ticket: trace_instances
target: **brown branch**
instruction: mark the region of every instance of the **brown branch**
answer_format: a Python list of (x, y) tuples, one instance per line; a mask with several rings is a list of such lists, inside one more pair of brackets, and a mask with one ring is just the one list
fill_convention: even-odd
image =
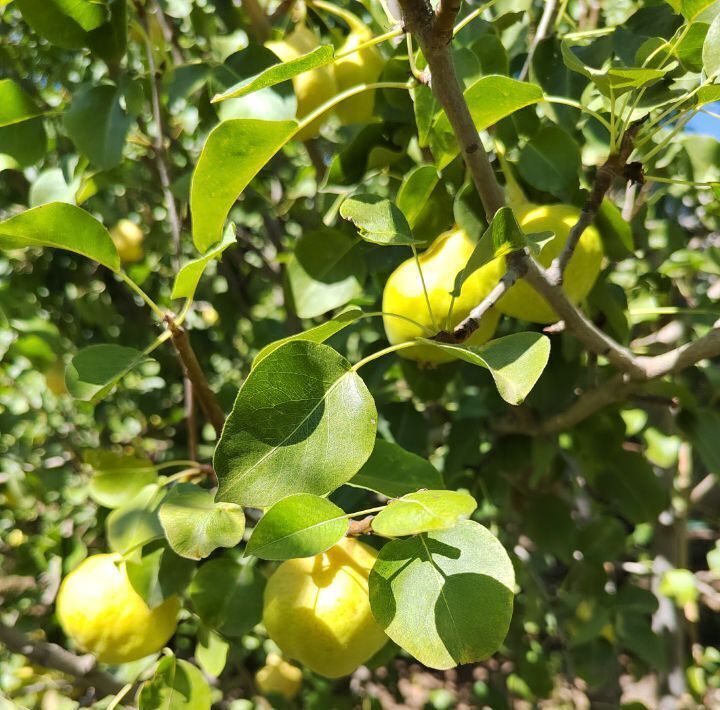
[(452, 33), (447, 34), (447, 20), (452, 14), (452, 8), (459, 5), (458, 0), (441, 2), (436, 16), (428, 0), (399, 0), (407, 30), (416, 38), (426, 59), (431, 76), (430, 85), (434, 95), (444, 110), (460, 146), (462, 154), (480, 196), (488, 222), (505, 203), (504, 193), (496, 178), (488, 157), (475, 126), (455, 71), (449, 46)]
[(354, 537), (370, 534), (372, 530), (372, 521), (375, 516), (369, 515), (360, 520), (349, 520), (348, 529), (345, 536)]
[[(636, 136), (646, 119), (642, 119), (631, 124), (624, 134), (618, 152), (612, 153), (598, 170), (591, 190), (582, 209), (581, 214), (577, 222), (573, 227), (562, 251), (547, 270), (549, 280), (557, 285), (562, 283), (564, 271), (573, 255), (578, 243), (584, 232), (594, 219), (600, 207), (605, 196), (617, 177), (624, 176), (627, 180), (635, 176), (627, 175), (628, 160), (634, 148)], [(632, 181), (642, 181), (641, 175)]]
[(250, 21), (255, 41), (263, 44), (271, 35), (272, 28), (269, 20), (258, 0), (242, 0), (242, 6)]
[(86, 688), (94, 688), (103, 696), (118, 694), (124, 687), (122, 683), (108, 673), (97, 669), (96, 659), (91, 655), (79, 656), (70, 652), (58, 645), (38, 640), (32, 640), (16, 629), (0, 623), (0, 643), (4, 644), (11, 652), (21, 654), (33, 662), (43, 667), (56, 670), (73, 677), (79, 686)]
[(453, 37), (455, 21), (462, 5), (462, 0), (439, 0), (437, 8), (435, 12), (434, 33), (439, 41), (445, 40), (446, 45), (450, 43)]
[(187, 332), (168, 315), (166, 322), (172, 334), (172, 341), (180, 357), (184, 369), (184, 373), (193, 385), (195, 396), (207, 419), (213, 427), (218, 437), (221, 435), (225, 419), (225, 415), (220, 406), (214, 393), (210, 387), (204, 372), (190, 343)]

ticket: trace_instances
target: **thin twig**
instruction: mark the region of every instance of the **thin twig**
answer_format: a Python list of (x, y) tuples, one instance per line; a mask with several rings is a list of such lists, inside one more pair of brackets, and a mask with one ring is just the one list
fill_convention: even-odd
[(78, 656), (58, 645), (39, 640), (33, 640), (18, 630), (0, 623), (0, 643), (4, 644), (11, 652), (21, 654), (33, 662), (43, 667), (60, 671), (74, 678), (79, 686), (87, 688), (95, 688), (101, 696), (115, 695), (123, 689), (123, 684), (108, 673), (97, 669), (96, 659), (91, 655)]
[(538, 24), (537, 29), (530, 45), (527, 57), (518, 77), (519, 81), (525, 81), (529, 73), (535, 51), (540, 43), (542, 41), (552, 33), (559, 10), (559, 4), (557, 0), (546, 0), (541, 18)]
[(271, 36), (272, 27), (270, 22), (258, 0), (242, 0), (242, 6), (250, 21), (252, 28), (255, 40), (260, 43), (264, 43)]
[[(597, 213), (606, 194), (617, 177), (624, 176), (627, 180), (630, 176), (626, 175), (628, 160), (634, 148), (636, 136), (645, 121), (643, 119), (630, 125), (623, 135), (620, 148), (617, 153), (612, 153), (598, 170), (591, 190), (582, 209), (581, 214), (577, 222), (573, 227), (562, 251), (547, 270), (550, 281), (561, 285), (564, 272), (575, 251), (578, 243), (586, 229), (591, 224)], [(641, 174), (637, 178), (641, 181)]]

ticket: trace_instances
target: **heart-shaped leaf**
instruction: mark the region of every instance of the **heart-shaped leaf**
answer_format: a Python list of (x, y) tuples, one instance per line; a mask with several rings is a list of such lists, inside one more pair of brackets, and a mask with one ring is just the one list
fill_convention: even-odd
[(245, 527), (245, 516), (241, 507), (231, 503), (215, 502), (212, 493), (190, 483), (180, 483), (169, 492), (159, 510), (159, 518), (169, 544), (178, 555), (190, 559), (198, 560), (209, 556), (211, 552), (220, 547), (233, 547), (241, 541)]
[(314, 556), (330, 548), (344, 536), (348, 528), (348, 520), (343, 510), (325, 498), (309, 494), (301, 493), (284, 498), (270, 508), (256, 526), (247, 546), (246, 553), (268, 560), (282, 560), (294, 558)]
[(412, 492), (392, 502), (373, 519), (372, 528), (376, 534), (386, 537), (397, 537), (413, 535), (423, 532), (446, 529), (454, 526), (461, 520), (468, 518), (477, 507), (477, 503), (473, 497), (466, 493), (458, 491), (434, 490)]
[(461, 344), (447, 344), (432, 340), (417, 339), (424, 344), (428, 344), (451, 353), (457, 358), (489, 370), (494, 380), (500, 396), (507, 402), (514, 405), (521, 404), (535, 385), (548, 362), (550, 349), (550, 342), (547, 336), (532, 332), (522, 332), (495, 339), (482, 346), (469, 346)]
[(215, 452), (214, 465), (219, 481), (218, 499), (253, 507), (268, 507), (289, 495), (302, 492), (325, 495), (351, 479), (370, 455), (375, 439), (377, 415), (373, 398), (349, 362), (330, 347), (308, 341), (296, 340), (282, 345), (266, 357), (253, 369), (240, 390)]
[(488, 657), (498, 649), (506, 636), (512, 614), (515, 579), (512, 563), (499, 541), (484, 527), (473, 521), (464, 521), (452, 528), (388, 543), (381, 550), (369, 578), (370, 601), (374, 615), (389, 637), (425, 665), (438, 669), (448, 669), (461, 664), (479, 661)]
[(119, 272), (121, 267), (118, 253), (107, 229), (87, 212), (80, 208), (66, 203), (54, 202), (27, 210), (0, 223), (0, 248), (51, 247), (63, 249), (77, 253), (94, 260), (115, 272)]
[(397, 206), (389, 200), (370, 194), (360, 194), (347, 198), (340, 207), (340, 216), (354, 223), (362, 239), (369, 242), (382, 245), (410, 245), (414, 243), (412, 232), (406, 218)]
[(349, 481), (349, 485), (374, 491), (389, 498), (396, 498), (423, 488), (436, 489), (444, 487), (442, 476), (428, 460), (406, 450), (394, 443), (377, 438), (372, 454), (357, 474)]

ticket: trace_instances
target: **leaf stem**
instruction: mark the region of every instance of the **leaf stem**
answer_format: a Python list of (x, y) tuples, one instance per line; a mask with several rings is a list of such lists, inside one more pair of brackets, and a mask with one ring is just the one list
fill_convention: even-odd
[(351, 371), (355, 372), (365, 365), (372, 361), (373, 361), (393, 352), (406, 348), (416, 346), (416, 342), (411, 341), (404, 342), (395, 344), (376, 352), (364, 358), (351, 367)]
[(161, 309), (145, 292), (125, 271), (121, 270), (116, 274), (147, 304), (160, 319), (162, 322), (165, 318), (165, 314)]
[(403, 315), (391, 312), (381, 311), (365, 313), (362, 317), (374, 317), (378, 316), (387, 317), (392, 317), (403, 320), (412, 324), (423, 330), (426, 334), (431, 336), (436, 334), (433, 330), (413, 319)]
[(381, 511), (388, 506), (384, 505), (356, 512), (348, 513), (341, 517), (348, 519), (355, 517), (357, 517), (374, 513)]
[(296, 134), (301, 131), (322, 115), (343, 101), (363, 92), (381, 89), (395, 89), (410, 90), (416, 85), (415, 80), (406, 82), (377, 82), (366, 84), (360, 84), (336, 95), (303, 118), (299, 123), (294, 133)]
[(479, 16), (496, 4), (500, 0), (491, 0), (470, 13), (459, 22), (455, 26), (453, 30), (453, 36), (457, 35), (462, 29)]
[(565, 105), (576, 108), (582, 112), (586, 113), (594, 118), (610, 132), (611, 132), (611, 124), (599, 113), (583, 105), (579, 102), (565, 97), (549, 96), (545, 95), (542, 102)]
[(432, 308), (425, 280), (416, 247), (414, 243), (410, 245), (412, 250), (414, 259), (418, 270), (422, 286), (425, 300), (432, 325), (436, 332), (439, 330)]
[(383, 34), (372, 38), (364, 42), (349, 50), (335, 56), (333, 62), (334, 62), (373, 46), (402, 35), (404, 31), (403, 27), (399, 27)]

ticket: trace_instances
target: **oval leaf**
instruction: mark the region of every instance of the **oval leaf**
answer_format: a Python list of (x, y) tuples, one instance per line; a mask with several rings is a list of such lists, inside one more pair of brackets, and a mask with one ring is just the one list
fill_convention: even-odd
[(538, 333), (524, 332), (517, 333), (493, 340), (480, 347), (458, 344), (446, 344), (431, 340), (423, 339), (418, 340), (451, 353), (456, 357), (472, 364), (484, 367), (490, 371), (500, 395), (509, 404), (518, 405), (522, 403), (536, 383), (548, 362), (550, 350), (550, 342), (548, 337)]
[(299, 125), (294, 121), (266, 121), (255, 119), (232, 119), (220, 123), (209, 134), (192, 176), (190, 199), (193, 239), (198, 250), (204, 252), (221, 239), (224, 223), (229, 211), (236, 199), (258, 172), (293, 135)]
[(61, 202), (52, 202), (23, 212), (0, 223), (0, 248), (51, 247), (63, 249), (80, 254), (94, 260), (115, 272), (119, 272), (121, 268), (119, 256), (108, 231), (101, 223), (81, 208)]
[(101, 505), (110, 508), (117, 508), (126, 504), (146, 486), (155, 482), (158, 476), (156, 469), (148, 458), (131, 455), (123, 455), (100, 449), (85, 452), (84, 461), (93, 468), (93, 474), (89, 487), (91, 498)]
[(268, 560), (282, 560), (294, 558), (314, 556), (330, 548), (344, 536), (348, 528), (348, 520), (343, 510), (325, 498), (309, 494), (302, 493), (287, 497), (272, 506), (258, 523), (247, 545), (246, 553)]
[(373, 398), (362, 380), (352, 369), (349, 362), (328, 346), (305, 341), (293, 341), (283, 345), (266, 357), (250, 374), (240, 390), (215, 452), (214, 465), (219, 481), (218, 499), (253, 507), (268, 507), (290, 494), (303, 492), (324, 495), (351, 479), (367, 459), (373, 448), (377, 424), (377, 415)]
[(450, 528), (469, 516), (477, 507), (477, 503), (473, 497), (466, 493), (457, 491), (427, 490), (408, 494), (391, 503), (373, 519), (372, 528), (374, 532), (385, 537), (397, 537), (417, 534), (423, 532)]
[(428, 460), (406, 450), (394, 443), (377, 438), (371, 456), (356, 475), (349, 481), (349, 485), (370, 490), (390, 498), (396, 498), (423, 488), (434, 489), (444, 488), (442, 476)]
[(127, 503), (111, 512), (106, 519), (106, 532), (108, 544), (112, 551), (124, 554), (131, 550), (163, 536), (163, 530), (158, 517), (157, 509), (165, 493), (161, 487), (155, 484), (151, 484), (146, 486), (134, 497)]
[(514, 570), (508, 555), (498, 540), (484, 527), (474, 521), (463, 521), (451, 529), (429, 533), (409, 539), (392, 541), (382, 548), (370, 576), (369, 587), (371, 605), (374, 615), (389, 637), (425, 665), (438, 669), (448, 669), (461, 664), (479, 661), (488, 657), (500, 647), (506, 635), (512, 615), (514, 587)]
[(241, 541), (245, 527), (245, 516), (241, 507), (230, 503), (216, 503), (211, 492), (189, 483), (180, 483), (171, 490), (159, 510), (159, 518), (169, 544), (178, 555), (190, 559), (198, 560), (206, 557), (219, 547), (233, 547)]
[(410, 227), (405, 217), (398, 207), (389, 200), (368, 194), (351, 196), (343, 202), (340, 208), (340, 215), (354, 224), (358, 228), (359, 236), (366, 241), (382, 245), (412, 245), (414, 241)]

